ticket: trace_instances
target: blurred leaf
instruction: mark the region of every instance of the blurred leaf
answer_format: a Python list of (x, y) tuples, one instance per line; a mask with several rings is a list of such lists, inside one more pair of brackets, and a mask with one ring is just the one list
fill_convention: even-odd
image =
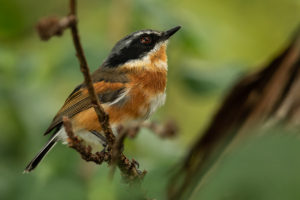
[(17, 2), (18, 1), (12, 0), (9, 1), (5, 0), (0, 0), (0, 39), (15, 38), (13, 37), (19, 36), (22, 32), (24, 28), (24, 17), (22, 14), (20, 6)]
[(300, 193), (299, 189), (300, 183), (300, 175), (299, 171), (300, 165), (300, 160), (299, 156), (300, 152), (300, 141), (286, 132), (278, 130), (271, 130), (270, 135), (260, 138), (253, 139), (237, 148), (225, 158), (223, 160), (217, 167), (213, 174), (202, 190), (197, 191), (192, 199), (207, 199), (211, 200), (230, 199), (241, 199), (248, 200), (252, 199), (259, 200), (280, 200), (284, 199), (295, 200), (300, 199)]
[[(184, 85), (188, 90), (194, 94), (203, 95), (210, 95), (217, 92), (224, 91), (231, 86), (232, 83), (235, 82), (238, 77), (245, 73), (244, 68), (238, 65), (233, 64), (229, 65), (225, 65), (221, 67), (209, 66), (213, 64), (206, 63), (206, 68), (201, 67), (205, 63), (198, 63), (199, 66), (191, 66), (189, 64), (185, 64), (182, 68), (180, 74), (182, 81)], [(197, 65), (197, 63), (193, 64)]]

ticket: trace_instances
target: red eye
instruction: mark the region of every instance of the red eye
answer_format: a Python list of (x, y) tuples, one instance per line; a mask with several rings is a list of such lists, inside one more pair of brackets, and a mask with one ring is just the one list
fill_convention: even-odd
[(151, 42), (151, 38), (148, 36), (144, 36), (140, 38), (140, 42), (143, 44), (150, 44)]

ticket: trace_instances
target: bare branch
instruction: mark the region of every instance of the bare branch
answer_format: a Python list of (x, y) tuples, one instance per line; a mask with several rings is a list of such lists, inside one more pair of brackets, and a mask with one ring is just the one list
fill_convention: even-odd
[[(109, 124), (109, 117), (105, 112), (101, 105), (100, 104), (99, 100), (97, 97), (95, 90), (93, 86), (93, 83), (85, 56), (81, 45), (76, 22), (70, 26), (74, 45), (76, 50), (76, 54), (78, 59), (80, 63), (80, 69), (84, 76), (84, 80), (88, 90), (90, 99), (93, 106), (97, 114), (98, 120), (105, 135), (107, 139), (108, 145), (112, 148), (115, 138)], [(76, 16), (76, 0), (70, 0), (70, 15), (72, 15)]]
[(118, 127), (120, 131), (124, 132), (125, 130), (127, 136), (130, 138), (135, 138), (141, 128), (145, 128), (150, 130), (151, 131), (156, 135), (162, 138), (172, 138), (176, 136), (179, 130), (177, 123), (173, 120), (168, 120), (167, 122), (161, 123), (154, 121), (146, 121), (140, 124), (133, 125), (129, 127), (123, 128), (125, 127)]
[(91, 161), (97, 164), (101, 164), (104, 162), (102, 161), (109, 162), (111, 156), (110, 155), (110, 154), (104, 151), (100, 152), (96, 152), (95, 154), (90, 153), (92, 152), (92, 148), (89, 146), (86, 147), (83, 143), (83, 141), (77, 137), (75, 135), (72, 128), (72, 125), (68, 117), (63, 117), (63, 124), (66, 132), (69, 138), (68, 137), (68, 141), (69, 147), (70, 147), (76, 150), (81, 155), (82, 159), (83, 159), (87, 161)]
[(157, 122), (148, 121), (143, 123), (142, 126), (143, 127), (147, 128), (157, 135), (162, 138), (170, 138), (175, 137), (178, 131), (178, 126), (174, 120), (169, 120), (162, 124)]
[[(94, 153), (91, 153), (92, 149), (90, 146), (85, 146), (84, 142), (75, 135), (72, 129), (72, 125), (68, 117), (63, 117), (63, 122), (65, 130), (68, 136), (68, 143), (70, 147), (76, 150), (80, 154), (83, 159), (87, 161), (91, 161), (97, 164), (102, 164), (104, 161), (111, 165), (117, 165), (119, 168), (125, 181), (131, 183), (138, 181), (139, 183), (143, 178), (148, 171), (142, 171), (138, 170), (138, 163), (133, 158), (131, 162), (122, 152), (123, 146), (123, 142), (127, 134), (124, 132), (119, 135), (114, 146), (113, 154), (103, 151)], [(113, 173), (115, 168), (111, 168)], [(111, 157), (112, 154), (115, 158)]]
[(139, 172), (137, 163), (133, 158), (131, 162), (122, 152), (123, 146), (123, 142), (126, 136), (122, 134), (118, 137), (117, 142), (109, 123), (109, 116), (105, 112), (100, 103), (93, 86), (93, 83), (88, 66), (80, 40), (77, 27), (76, 14), (76, 0), (70, 0), (70, 12), (68, 16), (61, 19), (54, 17), (45, 18), (38, 23), (37, 29), (42, 40), (47, 40), (56, 35), (61, 35), (66, 28), (70, 28), (71, 30), (74, 46), (76, 50), (76, 55), (80, 64), (80, 69), (84, 76), (84, 81), (89, 93), (89, 97), (97, 115), (99, 122), (107, 140), (108, 145), (107, 152), (104, 150), (101, 152), (92, 153), (92, 148), (85, 145), (83, 140), (79, 139), (74, 133), (72, 129), (72, 125), (70, 121), (67, 117), (63, 117), (63, 121), (64, 127), (68, 135), (68, 142), (69, 146), (81, 154), (82, 159), (100, 164), (106, 162), (110, 165), (117, 165), (126, 181), (131, 182), (136, 180), (141, 181), (146, 173), (146, 171)]

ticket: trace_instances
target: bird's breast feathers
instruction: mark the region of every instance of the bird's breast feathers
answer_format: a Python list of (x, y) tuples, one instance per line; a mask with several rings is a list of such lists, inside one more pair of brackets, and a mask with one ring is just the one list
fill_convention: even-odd
[(162, 106), (163, 105), (164, 105), (166, 98), (166, 93), (164, 92), (165, 93), (160, 93), (155, 95), (151, 98), (150, 98), (148, 111), (148, 115), (147, 117), (151, 116), (157, 109), (158, 108)]
[(126, 83), (126, 90), (122, 96), (123, 97), (117, 100), (121, 102), (111, 106), (103, 105), (105, 109), (109, 115), (111, 124), (117, 124), (121, 123), (123, 124), (133, 120), (144, 120), (148, 118), (156, 109), (164, 104), (166, 97), (166, 93), (165, 95), (167, 77), (166, 76), (166, 71), (148, 71), (142, 70), (129, 74), (130, 82)]

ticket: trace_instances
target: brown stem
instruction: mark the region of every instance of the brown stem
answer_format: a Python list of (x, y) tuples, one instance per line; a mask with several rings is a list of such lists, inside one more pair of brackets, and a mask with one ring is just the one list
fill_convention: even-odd
[(148, 121), (143, 123), (141, 126), (147, 128), (157, 135), (158, 136), (162, 138), (170, 138), (175, 137), (178, 131), (178, 127), (175, 121), (173, 120), (169, 120), (164, 123), (152, 122)]
[(99, 122), (107, 140), (108, 146), (108, 152), (104, 151), (100, 152), (92, 153), (92, 148), (85, 145), (84, 141), (80, 139), (74, 134), (70, 120), (66, 117), (63, 117), (63, 121), (64, 127), (68, 135), (68, 140), (69, 146), (81, 154), (82, 159), (95, 162), (97, 164), (102, 164), (104, 161), (111, 165), (117, 165), (121, 171), (122, 175), (127, 181), (131, 182), (136, 180), (141, 181), (147, 171), (140, 172), (137, 168), (137, 163), (133, 158), (131, 162), (122, 152), (123, 143), (125, 136), (120, 135), (116, 142), (116, 139), (111, 129), (109, 122), (109, 116), (105, 112), (100, 103), (93, 86), (93, 83), (88, 66), (80, 40), (78, 32), (76, 16), (76, 0), (70, 0), (70, 12), (68, 16), (61, 19), (51, 17), (40, 21), (37, 26), (38, 31), (42, 40), (46, 40), (56, 35), (61, 35), (66, 28), (70, 28), (71, 30), (74, 46), (76, 50), (76, 55), (80, 64), (80, 69), (84, 76), (84, 81), (89, 93), (89, 97), (97, 115)]
[[(83, 159), (87, 161), (91, 161), (97, 164), (101, 164), (104, 162), (111, 164), (115, 163), (119, 168), (125, 181), (131, 183), (138, 181), (141, 181), (147, 172), (148, 171), (141, 171), (137, 169), (138, 163), (133, 158), (131, 162), (122, 152), (123, 142), (126, 136), (126, 131), (118, 137), (114, 146), (113, 153), (108, 153), (104, 151), (100, 152), (92, 153), (92, 148), (89, 146), (85, 146), (84, 141), (75, 136), (74, 131), (73, 133), (72, 125), (68, 117), (63, 117), (63, 124), (66, 132), (68, 136), (68, 143), (70, 147), (76, 150), (80, 154)], [(113, 164), (112, 172), (114, 172), (114, 166)], [(115, 157), (113, 159), (112, 155)]]
[(79, 152), (82, 158), (83, 159), (87, 161), (91, 161), (97, 164), (102, 164), (105, 160), (105, 162), (109, 162), (110, 158), (111, 157), (109, 153), (103, 151), (101, 152), (97, 152), (94, 154), (90, 152), (92, 152), (92, 148), (89, 146), (86, 147), (83, 143), (84, 142), (77, 137), (75, 135), (72, 128), (72, 125), (69, 118), (64, 116), (63, 119), (63, 124), (66, 132), (69, 138), (68, 137), (68, 141), (69, 147), (70, 147), (74, 149), (78, 152)]
[[(85, 56), (81, 45), (76, 22), (70, 26), (74, 45), (76, 50), (76, 55), (80, 63), (80, 69), (84, 76), (84, 80), (88, 90), (90, 99), (91, 99), (91, 103), (93, 106), (97, 115), (98, 119), (98, 120), (105, 135), (106, 136), (109, 147), (112, 148), (115, 138), (109, 124), (109, 118), (100, 104), (99, 100), (97, 97), (95, 90), (93, 86), (93, 83)], [(70, 0), (70, 15), (74, 15), (76, 18), (76, 0)]]

